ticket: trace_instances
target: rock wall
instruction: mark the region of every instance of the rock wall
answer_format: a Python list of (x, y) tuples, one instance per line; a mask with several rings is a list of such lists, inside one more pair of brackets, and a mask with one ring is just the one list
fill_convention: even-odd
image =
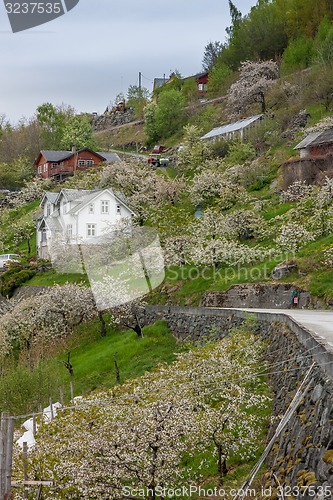
[(94, 131), (98, 131), (107, 129), (113, 127), (126, 124), (131, 122), (135, 120), (134, 111), (132, 108), (128, 108), (124, 111), (117, 111), (113, 112), (108, 115), (102, 115), (95, 117), (92, 124)]
[[(278, 486), (273, 474), (275, 474), (286, 495), (290, 487), (299, 488), (302, 493), (297, 498), (325, 498), (314, 493), (320, 493), (322, 487), (326, 492), (333, 493), (333, 386), (332, 379), (327, 377), (324, 371), (316, 364), (311, 376), (307, 393), (281, 435), (276, 441), (268, 460), (269, 472), (267, 476), (266, 487), (270, 487), (277, 492)], [(270, 331), (264, 328), (260, 332), (268, 342), (268, 360), (276, 366), (270, 373), (270, 380), (275, 396), (273, 408), (273, 416), (278, 417), (284, 414), (303, 378), (312, 363), (311, 350), (306, 349), (288, 327), (281, 324), (272, 326)], [(268, 438), (272, 437), (276, 425), (272, 425)], [(286, 359), (288, 363), (281, 364)], [(326, 498), (332, 498), (329, 494)]]
[[(269, 308), (280, 308), (285, 309), (290, 307), (290, 300), (292, 291), (295, 290), (295, 286), (289, 283), (281, 284), (263, 284), (246, 284), (234, 285), (224, 292), (206, 292), (203, 296), (201, 302), (201, 306), (206, 307), (230, 307)], [(310, 293), (305, 291), (300, 291), (299, 304), (299, 308), (308, 308), (312, 305)]]
[(286, 162), (280, 166), (283, 179), (283, 184), (282, 188), (285, 190), (296, 181), (304, 181), (308, 184), (321, 184), (326, 176), (332, 177), (333, 173), (333, 154), (329, 154), (323, 157), (313, 157), (298, 159), (293, 159)]
[[(320, 495), (321, 492), (333, 493), (333, 350), (321, 340), (286, 316), (278, 314), (272, 316), (266, 313), (252, 313), (258, 321), (256, 330), (267, 342), (267, 358), (271, 367), (269, 377), (274, 392), (273, 415), (272, 424), (268, 434), (268, 440), (272, 436), (281, 417), (286, 411), (294, 395), (310, 366), (315, 363), (306, 395), (280, 436), (275, 443), (268, 459), (268, 469), (265, 487), (271, 488), (272, 494), (270, 498), (277, 498), (278, 480), (286, 498), (318, 499), (331, 498), (331, 495)], [(149, 323), (159, 319), (165, 319), (171, 329), (178, 337), (202, 341), (208, 337), (223, 338), (235, 327), (242, 325), (250, 315), (242, 310), (156, 306), (146, 306), (143, 319)], [(298, 487), (301, 494), (292, 496), (289, 487), (294, 488), (294, 493)]]

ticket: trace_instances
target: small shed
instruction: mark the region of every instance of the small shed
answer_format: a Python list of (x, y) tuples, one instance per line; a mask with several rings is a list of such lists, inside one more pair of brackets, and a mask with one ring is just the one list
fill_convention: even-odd
[(202, 137), (203, 140), (214, 142), (222, 139), (227, 140), (239, 139), (242, 140), (248, 135), (249, 131), (258, 125), (265, 115), (261, 114), (247, 118), (228, 124), (217, 127), (213, 129)]
[(314, 132), (310, 134), (305, 138), (298, 144), (293, 148), (300, 151), (300, 158), (314, 157), (318, 157), (333, 153), (333, 127), (324, 131)]

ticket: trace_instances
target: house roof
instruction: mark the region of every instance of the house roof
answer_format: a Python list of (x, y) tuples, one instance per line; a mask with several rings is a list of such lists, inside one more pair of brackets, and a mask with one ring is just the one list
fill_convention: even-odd
[(189, 79), (193, 78), (194, 79), (199, 79), (205, 76), (208, 76), (209, 74), (209, 72), (207, 71), (203, 71), (205, 72), (201, 72), (187, 77), (182, 78), (183, 81)]
[(100, 156), (102, 160), (111, 161), (115, 162), (120, 160), (119, 156), (115, 153), (111, 152), (96, 152), (88, 148), (82, 148), (74, 153), (73, 151), (57, 150), (41, 150), (38, 155), (36, 159), (35, 164), (37, 165), (40, 160), (41, 156), (43, 156), (47, 162), (59, 162), (69, 158), (75, 154), (78, 154), (83, 151), (88, 151), (96, 155)]
[(51, 217), (46, 217), (42, 220), (40, 226), (39, 224), (39, 229), (40, 229), (43, 223), (48, 227), (51, 232), (62, 232), (63, 230), (61, 225), (58, 219), (54, 217), (50, 216)]
[(63, 197), (68, 201), (66, 202), (75, 201), (80, 201), (86, 196), (97, 192), (97, 190), (86, 190), (66, 189), (62, 189), (58, 195), (56, 201), (57, 204), (61, 196), (65, 196)]
[(123, 196), (117, 196), (117, 194), (113, 192), (111, 188), (105, 188), (105, 189), (92, 192), (91, 192), (82, 198), (81, 201), (68, 212), (69, 214), (73, 215), (79, 212), (103, 192), (108, 192), (120, 203), (124, 206), (134, 215), (136, 215), (134, 213), (127, 205), (124, 201)]
[(244, 129), (252, 123), (262, 118), (264, 114), (259, 114), (261, 115), (256, 115), (239, 121), (224, 125), (213, 129), (202, 137), (202, 139), (207, 139), (237, 131)]
[(157, 88), (161, 87), (163, 85), (169, 81), (169, 78), (162, 77), (164, 78), (154, 78), (154, 89)]
[(67, 158), (73, 154), (73, 152), (72, 151), (68, 151), (60, 150), (59, 151), (53, 150), (41, 150), (39, 154), (43, 155), (46, 160), (52, 162), (56, 162), (61, 161)]
[(324, 131), (314, 132), (310, 134), (298, 144), (296, 145), (294, 149), (301, 149), (306, 148), (310, 146), (317, 146), (322, 145), (329, 144), (333, 143), (333, 128)]
[(48, 201), (52, 204), (55, 204), (58, 196), (60, 194), (57, 192), (44, 192), (44, 194), (40, 204), (41, 207), (43, 207), (45, 202)]
[(104, 157), (107, 162), (117, 162), (121, 161), (120, 158), (117, 153), (113, 152), (98, 152), (96, 153), (102, 157)]

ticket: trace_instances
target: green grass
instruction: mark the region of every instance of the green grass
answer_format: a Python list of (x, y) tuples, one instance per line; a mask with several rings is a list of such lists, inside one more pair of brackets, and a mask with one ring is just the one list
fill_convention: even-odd
[(279, 263), (279, 259), (275, 259), (261, 263), (250, 265), (245, 265), (230, 267), (220, 267), (216, 269), (212, 267), (200, 268), (190, 265), (179, 267), (173, 266), (166, 270), (166, 277), (162, 287), (165, 293), (161, 293), (160, 289), (156, 290), (151, 297), (151, 302), (162, 304), (171, 299), (166, 290), (172, 290), (172, 300), (174, 304), (185, 305), (198, 306), (204, 293), (210, 291), (226, 291), (233, 285), (247, 283), (258, 283), (271, 281), (271, 273), (275, 266)]
[[(165, 321), (158, 321), (152, 325), (143, 328), (144, 338), (139, 338), (132, 330), (120, 331), (108, 328), (107, 337), (101, 338), (100, 334), (100, 323), (97, 319), (78, 327), (73, 338), (76, 343), (81, 342), (77, 347), (70, 348), (72, 365), (74, 370), (74, 385), (76, 394), (86, 393), (95, 389), (108, 388), (116, 384), (116, 376), (114, 360), (115, 354), (120, 373), (121, 384), (128, 379), (140, 376), (162, 362), (169, 363), (175, 360), (175, 353), (183, 348), (181, 343), (170, 332)], [(67, 351), (58, 357), (59, 361), (67, 359)]]
[(290, 203), (292, 202), (289, 203), (279, 204), (276, 206), (270, 207), (267, 209), (262, 211), (262, 216), (267, 220), (269, 220), (281, 215), (285, 214), (288, 211), (296, 206), (296, 203)]
[(67, 283), (81, 283), (88, 284), (88, 279), (86, 275), (77, 273), (69, 274), (63, 274), (57, 273), (54, 269), (50, 269), (50, 270), (43, 272), (38, 273), (31, 279), (25, 283), (25, 286), (52, 286), (56, 284), (63, 285)]
[(69, 352), (74, 372), (73, 383), (75, 396), (110, 387), (116, 384), (116, 377), (114, 361), (115, 353), (120, 372), (121, 383), (128, 379), (138, 377), (151, 370), (160, 363), (170, 363), (176, 359), (175, 353), (184, 349), (184, 344), (176, 339), (171, 333), (164, 321), (158, 321), (152, 325), (144, 327), (144, 338), (139, 338), (132, 330), (121, 331), (107, 327), (107, 336), (102, 338), (100, 334), (101, 328), (101, 322), (97, 319), (78, 326), (67, 340), (67, 344), (60, 349), (54, 346), (47, 350), (44, 357), (49, 357), (36, 365), (31, 371), (22, 354), (19, 362), (15, 357), (6, 359), (6, 370), (2, 375), (0, 383), (0, 411), (9, 411), (15, 415), (38, 411), (39, 404), (43, 407), (48, 406), (50, 395), (54, 401), (60, 400), (59, 387), (63, 389), (65, 405), (70, 401), (70, 385), (71, 375), (62, 363), (67, 361)]

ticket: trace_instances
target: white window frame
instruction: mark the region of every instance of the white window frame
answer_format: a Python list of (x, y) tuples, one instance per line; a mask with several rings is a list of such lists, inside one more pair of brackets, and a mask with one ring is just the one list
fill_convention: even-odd
[(38, 173), (41, 174), (42, 172), (42, 165), (39, 165), (38, 168)]
[(79, 159), (78, 162), (78, 167), (85, 167), (86, 165), (86, 160), (82, 159)]
[(92, 237), (96, 236), (96, 223), (87, 223), (87, 237)]
[(105, 215), (110, 213), (110, 201), (108, 200), (101, 200), (101, 214), (103, 214)]
[(93, 167), (94, 165), (94, 160), (86, 160), (86, 166), (89, 167)]
[(71, 224), (67, 224), (66, 227), (66, 235), (68, 239), (72, 239), (73, 235), (73, 225)]
[(88, 214), (94, 214), (94, 203), (90, 203), (88, 206)]
[(116, 206), (116, 213), (117, 215), (121, 215), (121, 206), (122, 205), (118, 204)]
[(57, 168), (58, 164), (59, 163), (53, 162), (51, 166), (52, 170), (53, 168)]

